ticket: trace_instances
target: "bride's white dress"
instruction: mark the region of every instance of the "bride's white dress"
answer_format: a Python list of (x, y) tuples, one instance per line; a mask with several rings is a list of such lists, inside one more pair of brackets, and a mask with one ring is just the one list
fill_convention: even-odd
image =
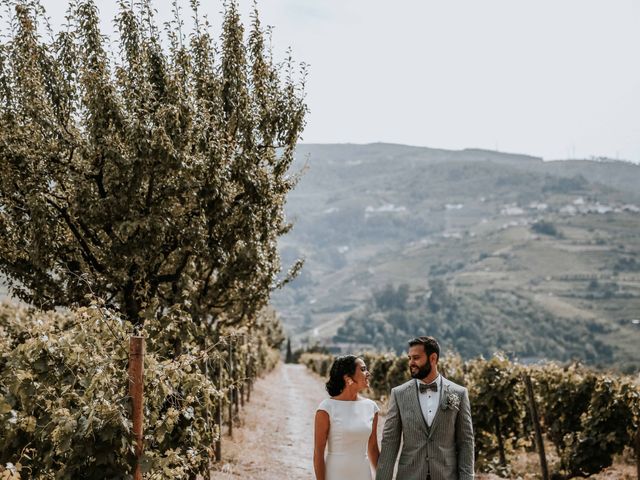
[(354, 401), (342, 401), (328, 398), (322, 401), (318, 408), (328, 413), (330, 421), (326, 460), (326, 480), (371, 480), (371, 469), (367, 453), (368, 441), (372, 431), (372, 426), (375, 413), (379, 411), (377, 404), (369, 399), (361, 399)]

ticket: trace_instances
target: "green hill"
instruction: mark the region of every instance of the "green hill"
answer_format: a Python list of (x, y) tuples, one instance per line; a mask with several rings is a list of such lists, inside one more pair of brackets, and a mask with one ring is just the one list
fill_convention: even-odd
[[(306, 168), (299, 184), (289, 198), (288, 215), (296, 226), (281, 244), (285, 263), (304, 256), (306, 264), (301, 276), (276, 295), (275, 303), (296, 341), (328, 342), (347, 350), (366, 346), (400, 351), (409, 336), (426, 332), (440, 333), (446, 345), (467, 356), (505, 350), (523, 358), (582, 359), (597, 364), (615, 363), (626, 369), (639, 368), (640, 316), (640, 196), (635, 189), (640, 183), (640, 167), (625, 162), (579, 161), (544, 162), (533, 157), (478, 150), (450, 151), (385, 144), (364, 145), (299, 145), (297, 167)], [(394, 312), (379, 309), (374, 298), (389, 285), (408, 284), (408, 304)], [(447, 314), (424, 307), (434, 281), (443, 281), (453, 306)]]

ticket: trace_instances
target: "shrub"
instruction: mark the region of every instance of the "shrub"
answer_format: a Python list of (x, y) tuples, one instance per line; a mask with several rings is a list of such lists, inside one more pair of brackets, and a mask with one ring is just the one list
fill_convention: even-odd
[(555, 225), (547, 221), (542, 220), (532, 224), (531, 229), (535, 232), (541, 234), (557, 237), (559, 236), (559, 232), (555, 226)]

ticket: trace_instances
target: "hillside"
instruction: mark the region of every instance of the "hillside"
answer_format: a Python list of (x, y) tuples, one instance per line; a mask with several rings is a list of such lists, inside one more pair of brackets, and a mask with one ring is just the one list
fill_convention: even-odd
[[(465, 355), (490, 354), (497, 348), (528, 358), (582, 359), (601, 364), (612, 362), (627, 369), (639, 368), (640, 314), (640, 197), (635, 187), (640, 184), (640, 167), (622, 162), (570, 161), (544, 162), (539, 158), (478, 150), (451, 151), (383, 144), (364, 145), (300, 145), (298, 150), (297, 169), (305, 168), (300, 183), (289, 198), (287, 213), (296, 226), (281, 244), (285, 264), (301, 256), (307, 260), (302, 275), (274, 297), (276, 305), (295, 341), (329, 342), (348, 350), (363, 347), (400, 350), (407, 336), (426, 330), (443, 333), (445, 324), (456, 323), (444, 343)], [(442, 281), (459, 314), (438, 319), (425, 307), (435, 281)], [(407, 303), (392, 315), (378, 308), (374, 296), (388, 285), (408, 284)], [(474, 328), (465, 334), (461, 333), (470, 312), (474, 312)], [(553, 331), (562, 332), (562, 341), (543, 341), (542, 336), (553, 337)], [(358, 324), (376, 323), (384, 325), (375, 333)], [(583, 356), (586, 341), (595, 344)], [(528, 314), (519, 319), (519, 308)]]

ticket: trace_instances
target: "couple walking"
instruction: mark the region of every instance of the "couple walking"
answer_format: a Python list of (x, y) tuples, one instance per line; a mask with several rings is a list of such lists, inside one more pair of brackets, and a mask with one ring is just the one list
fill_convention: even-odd
[(314, 469), (317, 480), (371, 480), (371, 465), (376, 471), (375, 480), (391, 480), (402, 439), (402, 450), (399, 458), (396, 479), (401, 480), (472, 480), (474, 476), (474, 442), (469, 400), (467, 389), (448, 380), (438, 373), (439, 343), (432, 337), (418, 337), (409, 342), (409, 365), (412, 379), (391, 391), (380, 451), (377, 442), (378, 405), (373, 401), (357, 395), (369, 386), (369, 373), (363, 360), (352, 355), (340, 356), (334, 361), (326, 387), (330, 397), (321, 402), (316, 412), (314, 448)]

